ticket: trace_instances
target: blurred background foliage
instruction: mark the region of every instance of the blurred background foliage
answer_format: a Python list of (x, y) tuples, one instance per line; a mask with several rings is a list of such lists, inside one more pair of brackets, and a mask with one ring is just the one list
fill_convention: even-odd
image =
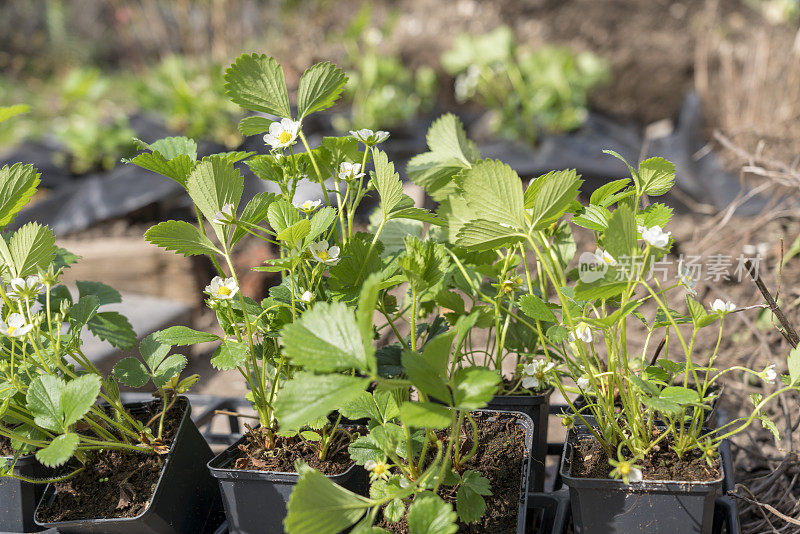
[[(264, 51), (282, 58), (293, 56), (286, 66), (289, 85), (300, 75), (303, 58), (334, 60), (350, 75), (342, 104), (332, 111), (332, 125), (341, 132), (354, 128), (399, 129), (421, 115), (464, 103), (476, 110), (487, 110), (492, 133), (536, 142), (541, 131), (562, 132), (578, 128), (586, 115), (588, 91), (610, 78), (606, 64), (590, 52), (575, 52), (566, 47), (523, 48), (507, 25), (485, 35), (459, 34), (448, 53), (421, 61), (395, 47), (399, 13), (390, 7), (376, 14), (371, 1), (344, 6), (330, 0), (200, 0), (138, 0), (35, 0), (6, 2), (0, 24), (0, 105), (29, 104), (32, 112), (0, 126), (0, 149), (28, 140), (45, 139), (60, 145), (59, 163), (75, 174), (107, 170), (133, 151), (131, 117), (144, 112), (163, 121), (170, 132), (217, 143), (230, 151), (243, 141), (235, 126), (241, 111), (224, 96), (222, 73), (226, 64), (244, 50)], [(312, 24), (326, 31), (297, 34), (300, 28)]]
[(77, 174), (109, 169), (132, 150), (131, 132), (141, 134), (135, 120), (145, 115), (162, 122), (167, 130), (233, 149), (243, 141), (233, 126), (241, 111), (223, 95), (222, 71), (242, 51), (261, 51), (277, 57), (283, 65), (291, 88), (305, 68), (319, 60), (332, 60), (345, 69), (350, 77), (342, 103), (328, 115), (334, 129), (379, 128), (400, 132), (445, 111), (455, 111), (471, 123), (470, 136), (521, 139), (536, 145), (544, 134), (569, 132), (581, 127), (589, 109), (643, 127), (663, 119), (675, 119), (686, 94), (694, 89), (703, 98), (708, 121), (750, 149), (762, 138), (774, 139), (768, 154), (784, 159), (793, 155), (792, 144), (800, 135), (796, 112), (800, 82), (797, 29), (800, 18), (800, 0), (666, 0), (617, 2), (528, 0), (454, 0), (443, 5), (439, 0), (383, 0), (342, 2), (334, 0), (5, 0), (0, 6), (0, 105), (29, 104), (32, 112), (0, 126), (0, 151), (32, 139), (59, 145), (59, 163)]
[(532, 50), (519, 46), (512, 29), (502, 25), (491, 32), (481, 35), (462, 34), (457, 37), (452, 48), (442, 56), (442, 64), (448, 73), (455, 76), (455, 97), (460, 102), (473, 101), (492, 111), (488, 119), (492, 131), (510, 139), (523, 139), (535, 144), (542, 130), (553, 133), (568, 132), (581, 126), (588, 115), (588, 94), (592, 88), (609, 80), (610, 72), (606, 63), (591, 52), (575, 53), (565, 47), (545, 46)]

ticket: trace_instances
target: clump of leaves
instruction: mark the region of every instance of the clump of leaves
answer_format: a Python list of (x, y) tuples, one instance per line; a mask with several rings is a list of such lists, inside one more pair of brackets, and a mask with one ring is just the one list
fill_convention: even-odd
[(511, 29), (503, 26), (483, 35), (460, 34), (456, 39), (452, 48), (442, 56), (442, 63), (446, 71), (455, 77), (455, 93), (458, 101), (473, 101), (490, 110), (489, 124), (494, 132), (508, 138), (536, 143), (542, 131), (554, 133), (571, 131), (581, 126), (587, 117), (588, 96), (592, 88), (608, 80), (609, 70), (603, 61), (589, 52), (576, 53), (564, 48), (545, 46), (532, 51), (519, 46)]
[(116, 104), (109, 99), (109, 94), (112, 90), (112, 80), (104, 76), (96, 69), (74, 69), (68, 72), (61, 84), (58, 97), (59, 107), (52, 121), (54, 125), (52, 130), (59, 142), (64, 145), (64, 150), (58, 157), (61, 163), (76, 174), (113, 169), (121, 158), (131, 155), (135, 149), (132, 140), (134, 133), (129, 126), (128, 119)]
[(193, 138), (199, 138), (218, 142), (229, 148), (237, 146), (241, 141), (241, 137), (234, 124), (241, 114), (240, 108), (230, 101), (226, 95), (222, 75), (223, 68), (219, 64), (194, 62), (181, 56), (170, 56), (148, 71), (144, 77), (136, 80), (135, 98), (141, 109), (161, 113), (172, 131)]
[(437, 78), (433, 68), (422, 66), (411, 69), (399, 55), (387, 53), (380, 44), (393, 32), (394, 19), (390, 18), (380, 29), (372, 26), (372, 6), (365, 3), (341, 38), (346, 50), (344, 63), (349, 73), (349, 79), (343, 94), (344, 100), (352, 106), (348, 115), (335, 115), (334, 125), (344, 131), (355, 128), (388, 129), (405, 124), (419, 115), (431, 109), (435, 101), (437, 89)]

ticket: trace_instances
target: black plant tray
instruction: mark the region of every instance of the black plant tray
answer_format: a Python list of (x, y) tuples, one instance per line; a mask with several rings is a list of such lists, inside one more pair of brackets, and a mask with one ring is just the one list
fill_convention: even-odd
[[(225, 410), (234, 412), (250, 406), (249, 402), (240, 398), (229, 398), (210, 395), (187, 395), (194, 409), (192, 418), (211, 447), (229, 446), (242, 436), (243, 426), (238, 417), (216, 414), (215, 410)], [(527, 534), (567, 534), (570, 530), (572, 520), (568, 492), (562, 486), (560, 478), (556, 476), (551, 490), (543, 493), (528, 493), (528, 514), (531, 519), (528, 526)], [(738, 518), (738, 509), (736, 501), (733, 497), (723, 496), (715, 499), (713, 534), (740, 534), (741, 530)], [(202, 534), (228, 534), (228, 529), (223, 516), (211, 520)], [(547, 455), (560, 458), (563, 448), (563, 442), (548, 443)], [(227, 419), (226, 432), (212, 432), (211, 423), (216, 418), (223, 417)], [(149, 394), (127, 393), (122, 395), (125, 402), (150, 399)], [(723, 482), (723, 493), (733, 490), (734, 481), (731, 475)], [(550, 415), (554, 416), (561, 413), (562, 407), (550, 405)], [(717, 421), (725, 421), (725, 414), (719, 409)], [(49, 529), (41, 534), (59, 534), (53, 529)], [(727, 473), (733, 473), (732, 467), (726, 466)], [(724, 454), (723, 458), (730, 458), (730, 454)], [(723, 447), (730, 446), (726, 443)]]

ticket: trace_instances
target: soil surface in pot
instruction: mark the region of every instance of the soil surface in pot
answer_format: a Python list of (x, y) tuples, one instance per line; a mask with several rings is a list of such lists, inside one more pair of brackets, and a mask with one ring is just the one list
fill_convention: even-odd
[[(635, 464), (641, 466), (643, 480), (660, 480), (704, 482), (716, 480), (720, 477), (719, 461), (715, 459), (715, 466), (709, 466), (700, 450), (694, 450), (685, 454), (683, 459), (679, 459), (677, 455), (670, 447), (671, 442), (664, 442)], [(608, 479), (613, 468), (609, 463), (607, 455), (597, 440), (590, 436), (578, 440), (574, 445), (574, 453), (570, 475), (575, 477)]]
[[(485, 497), (486, 511), (480, 519), (468, 525), (459, 524), (458, 533), (481, 534), (516, 534), (519, 506), (522, 463), (528, 454), (525, 445), (525, 430), (515, 423), (516, 418), (511, 415), (501, 415), (495, 420), (489, 420), (489, 416), (475, 416), (478, 432), (478, 440), (479, 446), (475, 455), (467, 461), (459, 471), (474, 470), (489, 480), (492, 494)], [(457, 486), (440, 486), (438, 493), (445, 501), (450, 502), (455, 510), (457, 495)], [(395, 524), (384, 520), (378, 524), (391, 532), (404, 534), (409, 532), (406, 520), (404, 518)], [(471, 428), (468, 424), (466, 429), (461, 433), (462, 450), (469, 451), (473, 445)], [(448, 439), (447, 433), (439, 433), (439, 437), (444, 440)]]
[[(57, 492), (51, 505), (40, 505), (37, 518), (41, 522), (53, 522), (88, 519), (130, 518), (140, 515), (149, 505), (166, 459), (166, 455), (146, 454), (124, 450), (109, 450), (100, 452), (87, 462), (85, 470), (69, 480), (54, 484)], [(178, 399), (167, 415), (164, 422), (164, 442), (168, 447), (179, 426), (186, 407), (186, 399)], [(153, 401), (147, 405), (146, 411), (131, 414), (137, 419), (145, 423), (161, 411), (161, 401)]]
[(0, 457), (5, 456), (14, 456), (14, 451), (11, 445), (11, 440), (0, 435)]
[(330, 446), (325, 460), (319, 460), (319, 452), (315, 446), (317, 443), (304, 441), (298, 437), (289, 437), (277, 436), (274, 446), (268, 446), (269, 437), (266, 428), (251, 429), (246, 435), (246, 440), (239, 445), (239, 455), (234, 461), (232, 467), (236, 469), (245, 470), (284, 472), (295, 473), (295, 461), (302, 460), (311, 467), (328, 476), (341, 474), (348, 470), (353, 464), (348, 451), (348, 446), (358, 435), (339, 431)]

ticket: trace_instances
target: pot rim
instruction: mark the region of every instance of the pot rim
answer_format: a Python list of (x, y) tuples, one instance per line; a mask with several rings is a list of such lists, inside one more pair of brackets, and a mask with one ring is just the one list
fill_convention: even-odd
[[(146, 508), (136, 516), (119, 518), (92, 518), (74, 519), (66, 521), (58, 521), (45, 523), (38, 521), (38, 514), (39, 508), (42, 504), (52, 485), (48, 483), (43, 495), (38, 504), (34, 513), (34, 522), (39, 526), (55, 528), (84, 524), (87, 522), (99, 523), (110, 522), (115, 522), (125, 523), (139, 520), (150, 511), (152, 505), (156, 498), (163, 490), (162, 482), (164, 475), (168, 468), (177, 442), (177, 437), (183, 430), (190, 419), (191, 413), (191, 404), (189, 398), (181, 394), (178, 398), (186, 400), (186, 406), (174, 438), (171, 443), (169, 452), (167, 453), (165, 462), (162, 467), (153, 493)], [(129, 403), (123, 403), (123, 407), (129, 407), (140, 406), (150, 401), (138, 401)]]
[(551, 396), (555, 389), (555, 387), (551, 385), (548, 388), (529, 395), (499, 394), (494, 395), (493, 398), (497, 398), (498, 397), (502, 398), (519, 399), (531, 399), (546, 398)]
[[(231, 462), (232, 458), (227, 457), (238, 448), (238, 446), (246, 437), (247, 433), (245, 433), (234, 443), (215, 456), (205, 465), (216, 479), (228, 479), (235, 478), (248, 480), (261, 479), (268, 477), (272, 477), (273, 481), (286, 482), (295, 482), (299, 479), (300, 474), (296, 472), (244, 469), (238, 469), (226, 467)], [(333, 475), (323, 475), (335, 481), (339, 477), (349, 476), (351, 472), (358, 464), (352, 462), (350, 466), (343, 472)], [(359, 425), (339, 425), (347, 428)], [(240, 476), (229, 476), (234, 473), (240, 474)]]

